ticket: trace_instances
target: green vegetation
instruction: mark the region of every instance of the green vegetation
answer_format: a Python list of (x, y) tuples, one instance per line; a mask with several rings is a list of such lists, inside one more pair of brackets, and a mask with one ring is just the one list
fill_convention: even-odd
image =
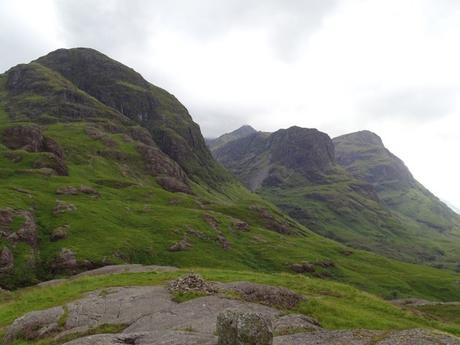
[(439, 268), (456, 269), (460, 258), (460, 216), (455, 214), (415, 180), (402, 162), (385, 148), (379, 137), (372, 133), (365, 131), (339, 137), (332, 141), (326, 134), (314, 130), (293, 127), (268, 134), (259, 132), (248, 134), (240, 129), (208, 142), (216, 159), (234, 173), (246, 186), (277, 206), (287, 214), (311, 230), (321, 235), (353, 247), (378, 253), (385, 256), (414, 263), (426, 264)]
[(196, 298), (206, 296), (207, 294), (203, 292), (197, 291), (190, 291), (186, 292), (177, 292), (173, 293), (172, 298), (172, 300), (178, 303), (182, 303)]
[[(227, 282), (234, 281), (249, 281), (264, 284), (287, 287), (305, 296), (306, 300), (290, 312), (297, 312), (312, 316), (318, 320), (324, 328), (333, 329), (364, 328), (369, 329), (402, 329), (418, 327), (427, 328), (433, 328), (454, 334), (460, 335), (460, 325), (447, 325), (442, 323), (399, 308), (379, 298), (346, 285), (318, 279), (283, 273), (269, 274), (246, 271), (234, 271), (210, 269), (192, 269), (207, 279), (215, 281)], [(29, 311), (43, 309), (63, 304), (81, 297), (83, 293), (97, 289), (118, 286), (140, 286), (161, 284), (190, 271), (183, 270), (172, 273), (137, 273), (101, 276), (85, 277), (69, 280), (55, 286), (25, 288), (12, 293), (8, 300), (0, 303), (0, 327), (4, 327), (11, 323), (15, 318)]]
[[(347, 247), (312, 231), (342, 240), (353, 230), (352, 244), (371, 238), (365, 249), (375, 249), (390, 242), (395, 252), (412, 247), (419, 251), (418, 242), (399, 233), (402, 218), (389, 213), (363, 191), (356, 180), (339, 168), (332, 171), (321, 186), (310, 182), (304, 188), (297, 187), (304, 177), (286, 170), (280, 165), (273, 166), (274, 177), (283, 177), (289, 189), (282, 189), (270, 183), (261, 193), (268, 201), (248, 191), (211, 158), (197, 127), (184, 107), (170, 94), (148, 83), (134, 71), (94, 51), (77, 49), (57, 52), (28, 65), (20, 65), (9, 71), (21, 80), (6, 88), (5, 75), (0, 76), (0, 208), (2, 212), (0, 246), (2, 253), (1, 287), (16, 290), (9, 293), (0, 292), (0, 325), (2, 329), (24, 313), (57, 305), (76, 299), (86, 292), (116, 286), (162, 284), (192, 269), (209, 279), (223, 282), (241, 280), (288, 287), (309, 297), (293, 311), (315, 316), (326, 328), (355, 328), (394, 329), (414, 327), (430, 327), (460, 335), (459, 326), (398, 309), (382, 299), (413, 297), (439, 301), (460, 301), (460, 275), (451, 271), (397, 261), (362, 250)], [(74, 278), (55, 286), (23, 287), (103, 265), (137, 263), (178, 266), (182, 270), (174, 273), (146, 273)], [(164, 176), (183, 179), (189, 188), (183, 193), (173, 191), (175, 186), (159, 183)], [(189, 293), (173, 296), (176, 301), (183, 302), (201, 295)], [(301, 274), (293, 274), (293, 268), (301, 264), (314, 268)], [(120, 329), (105, 326), (89, 332), (114, 332)], [(261, 167), (266, 169), (267, 156), (261, 155)], [(303, 225), (284, 214), (283, 210), (299, 220)], [(380, 252), (395, 256), (387, 247)], [(68, 53), (68, 64), (59, 62)], [(150, 156), (141, 150), (147, 146)], [(81, 90), (75, 85), (87, 85)], [(301, 208), (292, 207), (303, 202)], [(59, 323), (66, 321), (66, 313)]]
[[(203, 267), (266, 272), (290, 272), (292, 264), (305, 261), (312, 262), (331, 260), (335, 265), (307, 274), (347, 283), (387, 298), (402, 297), (416, 297), (447, 301), (460, 299), (459, 275), (451, 272), (403, 263), (359, 250), (352, 252), (342, 245), (317, 235), (286, 216), (268, 202), (249, 192), (236, 182), (222, 175), (218, 190), (210, 187), (217, 180), (210, 178), (210, 183), (199, 183), (205, 175), (198, 173), (194, 182), (190, 182), (194, 194), (172, 193), (160, 187), (146, 168), (145, 161), (136, 148), (139, 143), (130, 133), (140, 125), (127, 119), (114, 108), (109, 107), (75, 86), (59, 74), (36, 64), (19, 66), (28, 79), (27, 88), (23, 93), (27, 96), (45, 92), (46, 96), (38, 109), (61, 121), (41, 125), (43, 134), (57, 142), (64, 153), (64, 162), (68, 171), (68, 176), (59, 176), (46, 163), (43, 169), (43, 156), (49, 157), (49, 153), (10, 149), (0, 144), (0, 209), (28, 210), (33, 213), (37, 227), (38, 249), (29, 243), (22, 242), (12, 245), (1, 238), (0, 244), (11, 248), (14, 259), (14, 269), (2, 276), (2, 287), (15, 288), (66, 275), (86, 267), (122, 263), (162, 264), (183, 267)], [(185, 108), (166, 91), (156, 88), (123, 70), (122, 76), (102, 75), (102, 80), (115, 77), (128, 83), (151, 90), (161, 99), (163, 110), (178, 113), (165, 118), (177, 127), (170, 135), (181, 133), (192, 121), (183, 112)], [(1, 102), (9, 105), (11, 119), (0, 123), (0, 134), (8, 127), (20, 124), (31, 125), (24, 118), (34, 121), (33, 112), (37, 104), (21, 96), (21, 91), (9, 96), (5, 89), (0, 89)], [(68, 269), (58, 267), (56, 263), (63, 247), (75, 253), (78, 267)], [(66, 195), (57, 194), (58, 189), (82, 186), (93, 188), (98, 195), (81, 193)], [(58, 240), (52, 240), (53, 229), (68, 225), (67, 236)], [(190, 246), (186, 250), (174, 252), (167, 249), (185, 238)], [(59, 201), (73, 206), (73, 210), (58, 213), (53, 211)], [(127, 85), (115, 83), (127, 93), (126, 107), (134, 101)], [(248, 230), (240, 230), (234, 225), (235, 221), (247, 222)], [(74, 96), (63, 99), (59, 96), (64, 90)], [(185, 121), (172, 120), (179, 115), (186, 117)], [(195, 161), (202, 169), (208, 163)], [(211, 175), (218, 172), (211, 167), (207, 172)], [(71, 119), (77, 109), (78, 119)], [(6, 109), (0, 106), (0, 115)], [(282, 233), (287, 229), (291, 235)]]
[(460, 325), (460, 304), (429, 304), (427, 305), (423, 305), (415, 308), (422, 312), (427, 317), (431, 317), (437, 320), (451, 324)]

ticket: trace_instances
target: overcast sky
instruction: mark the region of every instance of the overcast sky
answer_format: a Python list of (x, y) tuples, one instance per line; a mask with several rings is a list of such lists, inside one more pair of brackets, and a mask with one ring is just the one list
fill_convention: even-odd
[(82, 46), (95, 48), (139, 71), (146, 79), (176, 95), (200, 125), (205, 136), (213, 137), (248, 123), (259, 130), (272, 131), (294, 125), (317, 128), (333, 136), (368, 128), (380, 135), (388, 148), (404, 160), (417, 179), (442, 199), (460, 207), (460, 160), (458, 156), (460, 139), (460, 0), (163, 0), (0, 0), (0, 70), (4, 71), (15, 64), (29, 61), (57, 48)]

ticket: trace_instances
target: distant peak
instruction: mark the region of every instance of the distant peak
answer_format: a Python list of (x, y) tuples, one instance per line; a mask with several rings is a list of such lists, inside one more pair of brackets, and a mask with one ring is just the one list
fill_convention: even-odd
[(250, 134), (257, 132), (252, 126), (248, 125), (244, 125), (237, 129), (238, 130), (233, 131), (233, 133)]
[(376, 145), (383, 146), (383, 143), (381, 138), (376, 134), (368, 130), (364, 130), (352, 133), (343, 135), (335, 138), (333, 140), (337, 142), (342, 141), (352, 142), (356, 144), (372, 145)]

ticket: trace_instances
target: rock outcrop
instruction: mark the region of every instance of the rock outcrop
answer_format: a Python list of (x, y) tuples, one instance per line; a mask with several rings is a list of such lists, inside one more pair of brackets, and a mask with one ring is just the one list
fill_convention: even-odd
[(2, 143), (10, 149), (15, 150), (20, 149), (31, 152), (44, 152), (49, 153), (46, 160), (43, 158), (34, 162), (34, 168), (49, 168), (54, 170), (59, 175), (64, 176), (68, 174), (68, 170), (65, 161), (64, 153), (62, 149), (56, 141), (48, 137), (43, 135), (42, 131), (38, 126), (34, 126), (16, 125), (18, 126), (9, 127), (4, 130), (1, 136)]
[[(225, 296), (214, 295), (197, 298), (181, 303), (173, 302), (167, 289), (163, 287), (121, 287), (98, 290), (90, 293), (81, 299), (62, 306), (29, 313), (15, 320), (6, 331), (4, 341), (8, 344), (20, 338), (30, 341), (43, 338), (50, 338), (59, 343), (64, 336), (71, 336), (77, 339), (64, 344), (71, 345), (116, 345), (125, 344), (148, 345), (179, 345), (256, 344), (293, 345), (308, 344), (329, 345), (460, 345), (459, 341), (453, 337), (422, 330), (389, 331), (345, 330), (336, 331), (322, 329), (316, 321), (304, 315), (290, 314), (286, 315), (278, 309), (254, 303), (231, 299)], [(123, 332), (116, 334), (102, 334), (78, 337), (103, 325), (118, 325), (124, 327)]]
[[(139, 73), (95, 50), (86, 48), (76, 48), (74, 49), (60, 49), (38, 59), (36, 63), (61, 76), (105, 106), (117, 114), (119, 118), (127, 118), (146, 129), (161, 150), (180, 165), (190, 177), (197, 177), (206, 182), (213, 185), (229, 179), (228, 175), (214, 162), (202, 136), (198, 125), (194, 123), (186, 108), (172, 95), (162, 89), (147, 82)], [(135, 130), (131, 136), (142, 139), (147, 138), (144, 134)]]
[(273, 345), (273, 331), (271, 319), (264, 314), (254, 313), (248, 313), (237, 310), (228, 309), (220, 313), (217, 318), (217, 323), (216, 332), (218, 336), (218, 345)]
[[(38, 244), (38, 238), (37, 227), (33, 213), (31, 211), (21, 210), (14, 210), (10, 208), (0, 209), (0, 236), (13, 244), (17, 242), (24, 242), (34, 247)], [(18, 220), (17, 224), (13, 224), (14, 220)]]
[(258, 303), (281, 309), (291, 309), (297, 306), (304, 298), (304, 297), (286, 288), (277, 287), (265, 285), (246, 282), (235, 282), (237, 283), (224, 284), (225, 288), (236, 292), (240, 295), (242, 299), (249, 302)]
[(236, 174), (245, 185), (252, 190), (257, 190), (265, 186), (277, 186), (285, 183), (290, 170), (314, 182), (320, 181), (322, 174), (333, 168), (335, 162), (334, 145), (328, 135), (317, 130), (297, 127), (286, 128), (273, 133), (267, 133), (257, 132), (226, 143), (212, 149), (214, 157), (231, 171)]
[(0, 252), (0, 273), (7, 272), (11, 270), (14, 266), (14, 259), (13, 254), (9, 248), (5, 246), (4, 246)]

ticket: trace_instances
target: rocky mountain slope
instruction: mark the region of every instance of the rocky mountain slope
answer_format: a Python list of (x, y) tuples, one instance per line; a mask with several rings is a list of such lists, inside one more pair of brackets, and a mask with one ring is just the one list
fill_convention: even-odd
[(460, 217), (416, 180), (405, 165), (403, 161), (386, 149), (380, 137), (370, 131), (362, 131), (334, 138), (333, 140), (336, 151), (337, 162), (356, 178), (370, 183), (374, 188), (379, 198), (384, 205), (395, 212), (400, 216), (416, 223), (418, 235), (430, 241), (439, 248), (438, 257), (446, 256), (447, 263), (454, 265), (460, 262), (459, 248), (460, 244)]
[[(311, 129), (292, 127), (272, 133), (251, 133), (217, 146), (209, 143), (214, 156), (249, 188), (274, 203), (291, 216), (317, 233), (353, 246), (370, 250), (389, 256), (409, 261), (441, 265), (455, 269), (459, 261), (460, 235), (459, 218), (414, 179), (402, 161), (385, 149), (379, 138), (368, 131), (337, 138), (332, 141), (327, 134)], [(227, 133), (226, 138), (238, 137)]]
[[(416, 297), (439, 300), (459, 300), (458, 274), (388, 259), (365, 251), (353, 250), (316, 234), (284, 214), (270, 203), (245, 189), (211, 157), (199, 130), (184, 107), (170, 94), (146, 82), (139, 74), (94, 50), (80, 48), (53, 52), (31, 63), (18, 65), (0, 76), (0, 286), (12, 289), (106, 265), (132, 263), (173, 265), (180, 267), (208, 267), (269, 272), (289, 272), (345, 282), (385, 297)], [(327, 159), (317, 164), (328, 169), (332, 163)], [(281, 150), (277, 155), (282, 162), (285, 153)], [(317, 179), (312, 171), (308, 178)], [(302, 168), (295, 162), (293, 168)]]
[(337, 162), (358, 179), (364, 180), (373, 185), (380, 199), (384, 204), (406, 216), (416, 220), (420, 225), (425, 225), (427, 229), (435, 230), (441, 233), (449, 233), (460, 229), (460, 217), (418, 182), (412, 175), (403, 162), (386, 148), (380, 138), (372, 132), (363, 131), (338, 137), (333, 140), (336, 150)]
[(215, 149), (216, 149), (234, 140), (236, 140), (247, 136), (256, 132), (256, 130), (250, 126), (249, 125), (245, 125), (230, 133), (227, 133), (217, 138), (210, 138), (206, 139), (206, 143), (210, 148)]

